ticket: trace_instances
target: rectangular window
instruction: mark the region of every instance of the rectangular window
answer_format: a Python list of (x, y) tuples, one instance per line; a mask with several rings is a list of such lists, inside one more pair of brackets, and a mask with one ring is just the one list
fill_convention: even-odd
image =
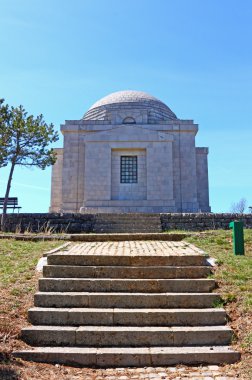
[(137, 183), (137, 156), (121, 156), (120, 159), (121, 159), (120, 164), (120, 182), (123, 183)]

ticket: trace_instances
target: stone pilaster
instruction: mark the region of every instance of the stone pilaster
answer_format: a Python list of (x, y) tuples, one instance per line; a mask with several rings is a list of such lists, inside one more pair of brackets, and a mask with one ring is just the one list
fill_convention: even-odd
[(207, 158), (208, 154), (208, 148), (204, 147), (200, 147), (196, 148), (196, 154), (197, 176), (197, 193), (199, 205), (199, 211), (204, 212), (210, 212), (211, 210), (209, 204), (209, 194), (208, 173), (208, 162)]
[(51, 202), (49, 210), (49, 212), (60, 212), (60, 211), (62, 207), (62, 179), (63, 159), (63, 155), (64, 149), (62, 148), (55, 148), (54, 151), (57, 155), (57, 159), (55, 163), (52, 167), (51, 182)]

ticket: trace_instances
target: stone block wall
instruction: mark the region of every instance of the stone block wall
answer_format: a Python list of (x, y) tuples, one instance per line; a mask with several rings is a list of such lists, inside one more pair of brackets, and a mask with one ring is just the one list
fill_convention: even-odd
[(22, 213), (18, 214), (8, 214), (6, 223), (7, 231), (13, 233), (18, 232), (25, 233), (23, 232), (54, 233), (77, 233), (84, 232), (88, 233), (93, 231), (95, 219), (95, 215), (85, 214), (71, 214), (49, 213)]
[(219, 229), (229, 229), (229, 223), (234, 220), (243, 222), (245, 228), (252, 228), (252, 214), (243, 214), (221, 213), (168, 213), (164, 214), (160, 214), (160, 218), (162, 227), (162, 231), (177, 229), (178, 230), (199, 231)]
[[(243, 221), (245, 228), (252, 228), (252, 214), (232, 214), (196, 213), (181, 214), (179, 213), (149, 214), (130, 214), (122, 214), (122, 219), (119, 214), (106, 214), (107, 223), (114, 225), (113, 217), (120, 218), (120, 229), (125, 220), (125, 233), (127, 228), (127, 223), (133, 224), (136, 219), (136, 215), (141, 216), (141, 223), (148, 223), (148, 216), (155, 216), (159, 217), (162, 231), (173, 230), (200, 231), (218, 229), (229, 229), (229, 223), (234, 220)], [(7, 215), (7, 231), (12, 233), (19, 232), (38, 232), (49, 233), (91, 233), (95, 231), (97, 223), (99, 223), (99, 214), (82, 214), (78, 213), (74, 214), (45, 213), (21, 214), (10, 214)], [(156, 225), (151, 232), (159, 232), (160, 228)], [(137, 224), (134, 232), (139, 232)]]

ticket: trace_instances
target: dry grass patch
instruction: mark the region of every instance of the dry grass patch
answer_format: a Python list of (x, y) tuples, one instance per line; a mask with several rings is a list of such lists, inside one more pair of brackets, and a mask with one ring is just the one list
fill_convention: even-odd
[(56, 241), (48, 242), (25, 242), (6, 239), (7, 240), (0, 240), (0, 276), (1, 280), (0, 285), (0, 363), (2, 363), (0, 370), (0, 379), (17, 379), (19, 371), (11, 365), (13, 360), (11, 355), (12, 351), (25, 346), (23, 342), (18, 339), (21, 328), (27, 324), (27, 311), (33, 304), (33, 295), (37, 287), (38, 279), (38, 274), (34, 271), (39, 258), (47, 251), (62, 244)]
[(230, 319), (229, 323), (235, 332), (236, 336), (233, 342), (234, 348), (238, 350), (242, 353), (242, 359), (240, 363), (233, 365), (238, 368), (242, 377), (248, 379), (252, 379), (252, 286), (252, 230), (245, 230), (244, 236), (245, 238), (245, 256), (235, 256), (233, 252), (232, 243), (231, 231), (216, 230), (207, 232), (199, 233), (193, 236), (186, 238), (186, 241), (194, 244), (208, 253), (212, 257), (216, 258), (217, 266), (214, 275), (219, 287), (217, 290), (222, 296), (222, 304), (225, 308)]

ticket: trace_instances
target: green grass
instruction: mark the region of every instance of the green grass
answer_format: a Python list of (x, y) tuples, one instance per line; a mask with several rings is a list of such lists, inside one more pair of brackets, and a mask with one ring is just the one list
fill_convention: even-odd
[(231, 325), (235, 330), (236, 336), (233, 343), (236, 347), (243, 354), (240, 364), (240, 371), (244, 379), (252, 379), (252, 374), (251, 370), (252, 366), (251, 352), (252, 354), (252, 335), (251, 331), (252, 309), (252, 230), (244, 230), (245, 244), (245, 256), (235, 256), (233, 252), (232, 239), (232, 232), (227, 230), (222, 230), (206, 231), (189, 236), (185, 238), (186, 241), (194, 244), (205, 251), (210, 256), (216, 259), (217, 265), (213, 276), (217, 281), (219, 288), (217, 290), (221, 295), (221, 299), (212, 307), (225, 307), (229, 316)]
[[(60, 245), (62, 243), (55, 241), (42, 241), (38, 242), (24, 241), (17, 241), (10, 239), (4, 239), (0, 241), (0, 287), (6, 287), (11, 286), (12, 290), (11, 291), (13, 295), (20, 295), (19, 286), (15, 287), (15, 284), (26, 284), (33, 277), (35, 268), (39, 258), (42, 256), (43, 252), (45, 252)], [(26, 290), (29, 291), (29, 285), (27, 285)]]
[(252, 230), (244, 230), (245, 244), (245, 256), (235, 256), (233, 252), (231, 231), (216, 230), (214, 231), (207, 231), (190, 236), (186, 237), (185, 240), (194, 244), (216, 259), (218, 266), (214, 276), (217, 281), (221, 285), (221, 289), (223, 293), (223, 303), (226, 304), (232, 302), (237, 301), (244, 311), (252, 311)]

